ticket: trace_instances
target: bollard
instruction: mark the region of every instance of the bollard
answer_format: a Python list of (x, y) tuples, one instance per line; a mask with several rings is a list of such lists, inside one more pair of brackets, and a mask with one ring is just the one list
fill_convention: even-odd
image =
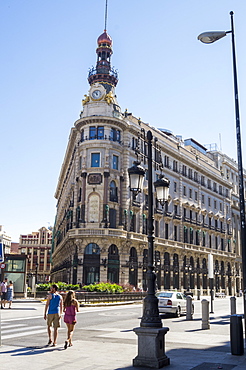
[(193, 313), (192, 302), (192, 298), (189, 294), (186, 298), (186, 320), (192, 320), (193, 318)]
[(234, 355), (243, 355), (244, 353), (244, 344), (243, 335), (242, 316), (240, 315), (232, 315), (230, 318), (230, 332), (231, 350), (231, 354)]
[(205, 299), (204, 298), (201, 302), (202, 306), (202, 329), (210, 329), (209, 312), (209, 301)]
[(197, 300), (200, 300), (200, 289), (198, 289), (197, 292)]
[(236, 296), (235, 298), (234, 296), (230, 298), (231, 315), (235, 315), (236, 313)]

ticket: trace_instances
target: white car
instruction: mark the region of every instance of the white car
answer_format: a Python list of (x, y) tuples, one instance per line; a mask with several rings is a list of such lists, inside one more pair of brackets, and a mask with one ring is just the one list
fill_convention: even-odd
[[(173, 314), (177, 317), (180, 317), (180, 315), (186, 313), (186, 295), (181, 292), (162, 291), (162, 292), (157, 293), (156, 295), (158, 299), (158, 304), (159, 312), (162, 313), (169, 314)], [(194, 306), (192, 303), (192, 312), (194, 312)]]

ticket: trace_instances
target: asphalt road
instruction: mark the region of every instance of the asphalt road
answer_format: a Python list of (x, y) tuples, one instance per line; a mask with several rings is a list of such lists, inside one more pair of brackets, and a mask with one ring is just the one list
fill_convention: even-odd
[[(74, 336), (74, 341), (79, 340), (94, 341), (95, 336), (98, 341), (107, 341), (107, 333), (111, 333), (108, 340), (123, 343), (136, 344), (136, 336), (132, 329), (139, 326), (142, 309), (142, 304), (132, 304), (130, 305), (125, 305), (105, 307), (81, 307), (78, 316), (78, 322), (75, 329)], [(1, 320), (1, 338), (4, 345), (29, 347), (36, 348), (43, 347), (47, 342), (47, 334), (46, 323), (43, 318), (44, 302), (26, 301), (20, 301), (14, 302), (11, 310), (8, 309), (0, 310)], [(224, 322), (223, 329), (226, 334), (229, 330), (230, 300), (229, 297), (224, 299), (217, 298), (214, 302), (214, 314), (210, 314), (211, 318), (215, 323), (217, 318), (221, 323)], [(162, 315), (163, 326), (170, 327), (170, 334), (178, 329), (182, 332), (184, 329), (189, 330), (189, 321), (186, 321), (184, 316), (180, 318), (168, 317)], [(201, 301), (194, 301), (195, 309), (194, 320), (201, 320)], [(64, 342), (66, 338), (66, 327), (63, 321), (62, 326), (59, 330), (58, 343), (60, 344)], [(242, 314), (242, 298), (237, 298), (237, 313)], [(113, 336), (114, 330), (118, 335)]]

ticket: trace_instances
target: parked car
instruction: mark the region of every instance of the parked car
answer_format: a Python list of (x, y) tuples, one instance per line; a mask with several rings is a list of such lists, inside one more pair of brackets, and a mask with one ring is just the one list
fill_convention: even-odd
[[(181, 314), (185, 314), (186, 312), (186, 295), (181, 292), (161, 291), (156, 294), (156, 295), (158, 299), (158, 304), (159, 312), (161, 313), (170, 314), (174, 314), (176, 317), (180, 317)], [(194, 312), (194, 306), (192, 303), (192, 312)]]

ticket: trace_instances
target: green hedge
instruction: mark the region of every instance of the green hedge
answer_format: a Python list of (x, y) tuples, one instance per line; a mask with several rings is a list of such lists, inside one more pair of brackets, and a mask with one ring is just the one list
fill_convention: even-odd
[(77, 290), (80, 288), (79, 284), (74, 285), (72, 284), (67, 284), (62, 282), (58, 282), (56, 283), (52, 282), (52, 283), (43, 284), (39, 284), (36, 286), (36, 290), (39, 291), (49, 291), (52, 284), (56, 284), (58, 286), (58, 290), (60, 291)]
[(90, 285), (85, 286), (84, 285), (82, 289), (89, 292), (97, 292), (116, 293), (122, 293), (124, 290), (122, 286), (116, 284), (106, 283), (101, 282), (101, 283), (90, 284)]

